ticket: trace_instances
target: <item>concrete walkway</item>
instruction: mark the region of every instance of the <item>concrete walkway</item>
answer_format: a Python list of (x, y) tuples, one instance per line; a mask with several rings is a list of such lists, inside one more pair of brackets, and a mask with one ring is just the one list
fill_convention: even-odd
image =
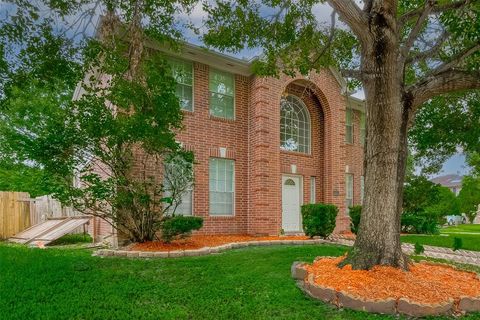
[[(422, 255), (427, 257), (455, 261), (455, 262), (480, 266), (480, 252), (476, 251), (462, 250), (453, 251), (452, 249), (447, 248), (424, 245), (425, 252)], [(354, 240), (337, 237), (329, 239), (331, 243), (339, 244), (349, 246), (353, 246)], [(414, 254), (414, 244), (405, 243), (401, 245), (403, 250), (406, 254)]]

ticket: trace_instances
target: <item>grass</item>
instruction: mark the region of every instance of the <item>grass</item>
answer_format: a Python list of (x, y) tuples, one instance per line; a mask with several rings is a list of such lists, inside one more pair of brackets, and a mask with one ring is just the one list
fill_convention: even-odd
[(65, 235), (58, 239), (50, 243), (49, 246), (58, 245), (67, 245), (76, 244), (87, 243), (91, 243), (93, 240), (89, 234), (77, 233), (79, 234), (69, 234)]
[[(56, 249), (52, 248), (44, 250), (0, 244), (0, 318), (5, 319), (298, 319), (396, 319), (399, 318), (338, 309), (307, 297), (297, 288), (290, 275), (290, 266), (295, 260), (311, 261), (317, 256), (336, 256), (344, 254), (347, 248), (337, 246), (285, 246), (261, 247), (232, 250), (216, 255), (171, 259), (136, 260), (123, 258), (106, 258), (92, 257), (90, 250)], [(464, 319), (478, 319), (478, 315), (469, 315)]]
[(423, 245), (428, 245), (435, 246), (452, 248), (455, 237), (461, 238), (463, 242), (463, 249), (467, 250), (480, 251), (480, 225), (472, 225), (468, 224), (442, 228), (439, 235), (405, 235), (401, 237), (402, 241), (415, 244), (417, 242)]

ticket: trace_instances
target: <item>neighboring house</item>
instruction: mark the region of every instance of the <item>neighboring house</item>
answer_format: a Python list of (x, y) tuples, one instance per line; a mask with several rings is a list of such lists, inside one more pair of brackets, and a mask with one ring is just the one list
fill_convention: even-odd
[(450, 189), (457, 197), (462, 187), (462, 176), (455, 174), (449, 174), (447, 175), (439, 176), (430, 180), (432, 182), (436, 184), (439, 184)]
[(335, 232), (349, 231), (350, 222), (346, 207), (361, 203), (363, 196), (363, 146), (365, 138), (364, 104), (361, 100), (346, 97), (346, 83), (334, 69), (327, 69), (305, 76), (299, 75), (293, 78), (283, 75), (278, 78), (266, 78), (253, 75), (250, 62), (238, 59), (187, 44), (183, 51), (170, 59), (178, 84), (178, 92), (184, 114), (184, 129), (178, 133), (177, 138), (184, 148), (195, 153), (194, 186), (184, 197), (178, 213), (204, 217), (204, 227), (199, 232), (209, 234), (236, 234), (273, 235), (302, 232), (300, 208), (303, 203), (330, 203), (338, 206), (339, 210)]

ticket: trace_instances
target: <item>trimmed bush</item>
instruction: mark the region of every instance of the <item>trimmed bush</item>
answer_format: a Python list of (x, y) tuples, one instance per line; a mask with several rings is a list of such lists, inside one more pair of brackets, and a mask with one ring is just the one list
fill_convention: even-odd
[(423, 254), (425, 250), (423, 245), (422, 245), (418, 242), (416, 242), (414, 246), (414, 253), (417, 255)]
[(456, 251), (460, 249), (462, 249), (463, 245), (463, 241), (462, 238), (454, 237), (453, 248), (454, 251)]
[(362, 211), (362, 207), (361, 205), (357, 205), (349, 208), (349, 213), (351, 220), (351, 229), (352, 233), (357, 234), (360, 221), (361, 211)]
[(192, 231), (200, 229), (203, 225), (203, 218), (199, 217), (187, 216), (182, 216), (173, 216), (165, 218), (161, 226), (161, 237), (164, 242), (168, 243), (175, 239), (185, 238), (191, 235)]
[(303, 226), (304, 231), (307, 236), (312, 237), (316, 236), (327, 237), (332, 233), (335, 227), (336, 219), (338, 213), (338, 209), (335, 205), (321, 204), (308, 204), (301, 207)]

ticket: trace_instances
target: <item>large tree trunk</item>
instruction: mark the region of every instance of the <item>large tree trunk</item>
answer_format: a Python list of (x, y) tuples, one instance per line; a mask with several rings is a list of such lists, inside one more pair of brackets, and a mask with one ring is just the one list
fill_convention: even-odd
[(361, 69), (363, 73), (363, 81), (366, 98), (367, 120), (366, 127), (367, 133), (366, 140), (364, 166), (365, 184), (365, 194), (358, 235), (353, 250), (344, 263), (351, 263), (354, 269), (369, 269), (375, 265), (386, 265), (408, 269), (408, 260), (401, 250), (400, 236), (403, 186), (406, 166), (407, 148), (406, 143), (408, 116), (408, 110), (402, 95), (402, 71), (398, 67), (398, 60), (399, 54), (396, 31), (395, 18), (395, 8), (383, 8), (377, 12), (373, 11), (370, 22), (370, 33), (372, 41), (362, 47), (362, 54)]

